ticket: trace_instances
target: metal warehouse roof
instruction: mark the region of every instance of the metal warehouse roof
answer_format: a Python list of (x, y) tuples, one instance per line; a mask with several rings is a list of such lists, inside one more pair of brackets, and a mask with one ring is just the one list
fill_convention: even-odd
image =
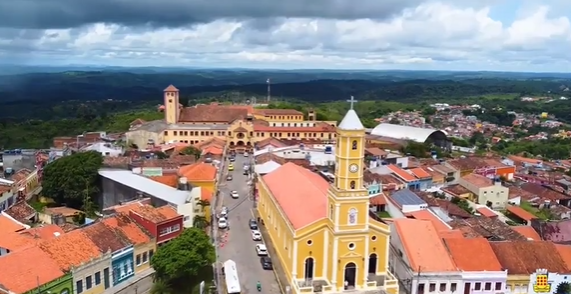
[(427, 140), (430, 135), (437, 132), (441, 132), (445, 135), (447, 135), (446, 132), (440, 130), (434, 129), (430, 129), (399, 125), (383, 123), (376, 126), (371, 132), (372, 135), (374, 135), (386, 137), (403, 140), (411, 140), (416, 142), (423, 143)]

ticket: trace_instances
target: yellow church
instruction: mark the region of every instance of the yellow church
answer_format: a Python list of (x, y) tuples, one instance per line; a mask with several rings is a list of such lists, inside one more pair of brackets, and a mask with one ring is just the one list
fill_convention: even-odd
[(335, 293), (346, 290), (357, 291), (385, 291), (392, 294), (398, 294), (398, 282), (389, 269), (388, 265), (390, 245), (389, 241), (390, 229), (388, 225), (371, 217), (369, 210), (369, 196), (363, 182), (365, 129), (352, 106), (354, 101), (350, 99), (351, 107), (337, 128), (336, 160), (335, 181), (331, 184), (314, 172), (292, 163), (286, 163), (274, 171), (261, 177), (257, 183), (258, 197), (258, 210), (277, 253), (273, 258), (278, 258), (285, 271), (293, 293), (311, 292)]

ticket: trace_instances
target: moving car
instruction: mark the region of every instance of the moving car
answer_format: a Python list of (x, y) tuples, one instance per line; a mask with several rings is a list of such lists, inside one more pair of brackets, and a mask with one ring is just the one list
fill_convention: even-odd
[(243, 173), (243, 175), (249, 175), (249, 172), (246, 170), (244, 170)]
[(264, 270), (272, 270), (273, 268), (272, 262), (270, 257), (266, 256), (262, 256), (264, 257), (260, 257), (260, 262)]
[(239, 198), (239, 195), (237, 191), (231, 191), (230, 195), (231, 195), (232, 198), (237, 199)]
[(227, 218), (229, 210), (228, 209), (228, 208), (224, 206), (225, 207), (222, 207), (220, 214), (220, 218)]
[(246, 151), (244, 154), (244, 157), (248, 157), (249, 155)]
[(220, 219), (219, 217), (218, 224), (218, 228), (221, 229), (226, 229), (228, 226), (228, 222), (226, 218), (225, 217), (221, 217)]
[(250, 230), (258, 230), (258, 225), (255, 219), (250, 219), (249, 222), (249, 226)]
[(231, 162), (235, 162), (235, 156), (234, 158), (233, 156), (229, 158), (230, 163)]
[(252, 230), (252, 240), (255, 241), (260, 241), (262, 240), (262, 236), (260, 232), (256, 230)]
[(228, 171), (233, 171), (234, 169), (234, 165), (233, 164), (229, 164), (228, 167)]
[(264, 244), (256, 244), (255, 248), (258, 256), (266, 256), (268, 255), (267, 248)]
[(233, 179), (232, 175), (227, 175), (226, 180), (228, 181), (232, 181)]

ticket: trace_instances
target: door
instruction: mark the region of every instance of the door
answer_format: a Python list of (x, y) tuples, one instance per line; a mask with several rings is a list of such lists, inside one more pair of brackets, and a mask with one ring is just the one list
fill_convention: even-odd
[(104, 284), (105, 289), (108, 289), (110, 286), (110, 282), (109, 277), (110, 275), (109, 268), (105, 268), (103, 272)]
[(355, 263), (351, 262), (347, 264), (346, 263), (344, 274), (344, 285), (346, 285), (349, 287), (355, 287), (356, 279), (356, 272), (357, 268)]

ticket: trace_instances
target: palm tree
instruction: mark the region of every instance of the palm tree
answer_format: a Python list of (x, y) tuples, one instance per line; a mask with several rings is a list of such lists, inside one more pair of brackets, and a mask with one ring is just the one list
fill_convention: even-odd
[(208, 200), (204, 200), (202, 199), (197, 202), (197, 205), (201, 207), (202, 212), (204, 212), (207, 206), (208, 208), (211, 205), (209, 201)]
[(208, 225), (208, 220), (203, 216), (199, 215), (195, 215), (193, 221), (193, 226), (200, 229), (205, 229)]
[(153, 285), (150, 291), (150, 294), (170, 294), (172, 293), (169, 285), (165, 282), (161, 280), (156, 280)]

